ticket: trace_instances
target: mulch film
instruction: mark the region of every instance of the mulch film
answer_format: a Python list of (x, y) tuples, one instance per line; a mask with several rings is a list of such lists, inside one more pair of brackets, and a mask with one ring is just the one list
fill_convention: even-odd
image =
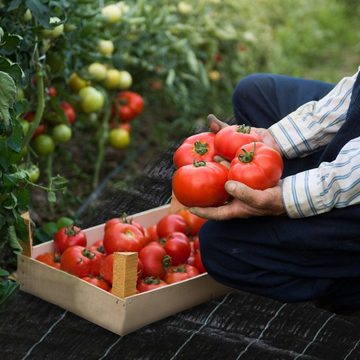
[[(225, 296), (202, 304), (142, 328), (128, 335), (121, 337), (87, 321), (63, 309), (20, 291), (16, 291), (0, 308), (0, 360), (26, 359), (41, 360), (47, 359), (62, 360), (102, 359), (141, 360), (201, 359), (214, 360), (246, 359), (251, 360), (313, 360), (317, 359), (332, 360), (360, 360), (360, 317), (340, 315), (316, 307), (311, 303), (286, 304), (239, 291), (233, 291)], [(105, 188), (97, 200), (102, 206), (91, 206), (82, 213), (81, 218), (83, 228), (102, 223), (108, 219), (126, 211), (129, 215), (165, 204), (169, 201), (171, 194), (172, 159), (173, 149), (170, 149), (145, 169), (143, 175), (135, 181), (132, 188), (125, 191), (114, 190), (110, 187)]]

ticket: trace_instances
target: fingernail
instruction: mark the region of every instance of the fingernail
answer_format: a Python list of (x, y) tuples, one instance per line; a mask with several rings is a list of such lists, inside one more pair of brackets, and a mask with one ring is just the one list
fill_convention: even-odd
[(230, 192), (233, 192), (234, 191), (236, 187), (235, 183), (230, 181), (231, 182), (227, 182), (225, 186), (226, 190)]

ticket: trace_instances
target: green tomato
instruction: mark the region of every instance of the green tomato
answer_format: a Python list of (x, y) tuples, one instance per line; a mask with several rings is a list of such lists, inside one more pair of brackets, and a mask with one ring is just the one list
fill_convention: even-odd
[(33, 164), (27, 170), (29, 177), (29, 181), (33, 183), (36, 183), (38, 180), (40, 176), (40, 172), (39, 167)]
[(112, 54), (114, 50), (114, 45), (112, 41), (110, 40), (99, 40), (98, 45), (99, 52), (103, 55), (108, 56), (112, 55)]
[(130, 73), (126, 71), (120, 71), (120, 76), (119, 83), (118, 85), (119, 89), (124, 90), (129, 89), (132, 84), (132, 77)]
[(45, 134), (41, 134), (34, 139), (33, 144), (34, 149), (38, 155), (43, 156), (49, 155), (50, 154), (54, 152), (55, 148), (55, 144), (53, 140), (50, 136)]
[(25, 136), (28, 133), (30, 126), (29, 122), (25, 120), (21, 120), (20, 122), (22, 127), (23, 133)]
[(81, 100), (81, 106), (84, 112), (89, 113), (99, 111), (104, 105), (104, 98), (103, 93), (93, 87), (89, 86), (84, 88), (79, 92), (79, 93)]
[(56, 222), (57, 229), (60, 229), (68, 226), (74, 224), (74, 220), (68, 217), (60, 217)]
[(65, 143), (69, 141), (72, 137), (72, 130), (70, 127), (70, 126), (63, 124), (59, 124), (54, 127), (52, 131), (52, 136), (55, 142), (61, 143)]
[(117, 149), (121, 149), (125, 148), (129, 145), (130, 141), (130, 137), (129, 132), (124, 129), (120, 128), (115, 128), (110, 131), (109, 136), (109, 142), (111, 146)]
[(23, 20), (27, 22), (32, 20), (32, 14), (30, 10), (31, 9), (27, 9), (24, 14), (23, 16)]
[(106, 77), (104, 82), (104, 86), (108, 89), (113, 89), (118, 88), (121, 79), (121, 75), (119, 71), (115, 69), (109, 69), (108, 71), (107, 69)]
[(55, 25), (62, 21), (57, 17), (51, 17), (49, 23), (49, 24), (55, 26), (51, 29), (44, 29), (42, 30), (42, 34), (47, 38), (53, 39), (57, 38), (63, 34), (64, 30), (64, 24), (60, 24), (56, 26)]
[(91, 64), (90, 64), (88, 68), (88, 71), (92, 78), (97, 81), (101, 81), (105, 79), (107, 75), (107, 70), (106, 66), (100, 63), (95, 62)]
[(115, 4), (110, 4), (106, 6), (101, 10), (101, 14), (105, 17), (107, 23), (111, 24), (116, 23), (120, 21), (122, 16), (122, 11), (120, 7)]

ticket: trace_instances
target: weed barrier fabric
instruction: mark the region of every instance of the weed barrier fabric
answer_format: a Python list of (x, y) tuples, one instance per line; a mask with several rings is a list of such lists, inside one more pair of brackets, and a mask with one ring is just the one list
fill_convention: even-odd
[[(234, 290), (225, 296), (212, 300), (149, 325), (123, 337), (114, 334), (67, 311), (24, 292), (16, 291), (0, 308), (0, 330), (1, 360), (31, 359), (35, 360), (52, 359), (80, 360), (84, 359), (163, 360), (177, 359), (238, 360), (286, 360), (290, 359), (313, 360), (319, 359), (334, 360), (360, 360), (360, 317), (355, 315), (349, 316), (339, 315), (316, 307), (311, 303), (288, 304)], [(132, 214), (165, 204), (171, 196), (172, 156), (172, 148), (144, 170), (143, 176), (135, 181), (132, 188), (124, 191), (107, 188), (92, 208), (83, 213), (81, 220), (83, 227), (95, 226), (122, 212)]]

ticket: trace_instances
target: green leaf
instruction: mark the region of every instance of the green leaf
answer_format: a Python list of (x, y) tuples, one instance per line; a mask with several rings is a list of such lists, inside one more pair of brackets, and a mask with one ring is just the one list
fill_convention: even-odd
[(10, 148), (16, 152), (18, 153), (20, 152), (22, 148), (23, 138), (23, 131), (21, 126), (20, 123), (16, 123), (13, 127), (13, 130), (11, 136), (7, 139), (7, 143), (9, 147)]
[(0, 305), (5, 302), (8, 297), (19, 287), (19, 283), (18, 285), (15, 281), (8, 280), (7, 280), (0, 282)]
[(65, 178), (59, 175), (52, 177), (50, 181), (53, 188), (57, 190), (64, 189), (64, 188), (68, 182), (69, 181)]
[(49, 28), (50, 15), (49, 8), (42, 4), (43, 3), (39, 0), (26, 0), (26, 5), (30, 10), (35, 19), (43, 26), (47, 28)]
[(1, 56), (0, 57), (0, 71), (6, 72), (7, 73), (18, 83), (19, 83), (24, 75), (24, 74), (21, 68), (17, 63), (13, 63), (6, 58)]
[(51, 191), (49, 191), (47, 195), (48, 202), (51, 203), (55, 203), (56, 201), (56, 196), (55, 192)]
[(10, 275), (8, 271), (0, 267), (0, 277), (10, 276), (8, 275)]
[(18, 8), (20, 5), (22, 1), (20, 0), (13, 0), (9, 5), (7, 10), (10, 11), (12, 11), (18, 9)]
[(0, 70), (0, 123), (4, 121), (6, 125), (10, 120), (9, 108), (12, 108), (16, 98), (16, 87), (14, 81), (10, 75)]
[(13, 250), (14, 249), (16, 252), (20, 252), (23, 250), (18, 240), (18, 239), (14, 225), (10, 225), (12, 226), (9, 226), (8, 231), (9, 244)]
[(4, 51), (8, 53), (13, 53), (19, 46), (22, 39), (23, 39), (20, 35), (14, 34), (5, 34), (4, 38), (3, 39), (4, 42), (2, 46), (2, 50), (6, 50)]
[(42, 227), (42, 230), (50, 237), (52, 237), (58, 230), (57, 224), (54, 222), (47, 222), (49, 223), (45, 223)]

